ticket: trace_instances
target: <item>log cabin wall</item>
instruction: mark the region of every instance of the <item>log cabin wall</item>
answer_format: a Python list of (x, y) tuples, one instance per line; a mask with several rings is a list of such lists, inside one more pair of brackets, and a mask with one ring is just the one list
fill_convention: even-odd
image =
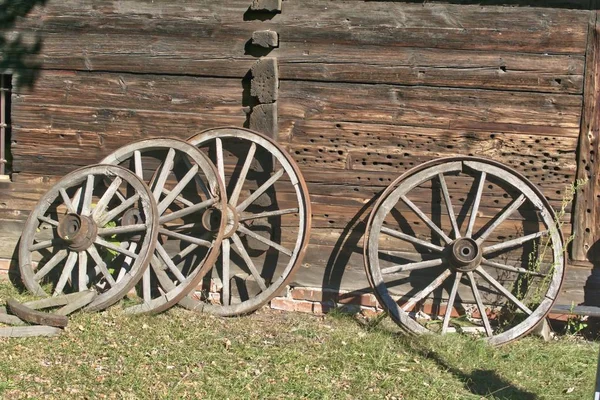
[[(209, 127), (246, 124), (249, 102), (248, 71), (260, 56), (276, 57), (279, 66), (278, 141), (294, 156), (307, 180), (313, 206), (313, 234), (304, 266), (298, 271), (293, 285), (348, 290), (369, 288), (363, 269), (361, 239), (374, 197), (402, 172), (433, 158), (466, 154), (490, 158), (510, 165), (539, 186), (555, 208), (559, 208), (565, 190), (577, 177), (594, 176), (594, 139), (589, 137), (577, 162), (585, 92), (586, 84), (586, 60), (596, 23), (595, 1), (551, 1), (544, 7), (454, 4), (389, 1), (285, 0), (281, 13), (252, 12), (249, 7), (253, 0), (210, 1), (206, 0), (48, 0), (45, 6), (36, 8), (17, 24), (16, 32), (41, 37), (41, 70), (32, 88), (16, 87), (12, 97), (13, 184), (0, 184), (0, 257), (11, 258), (24, 220), (40, 195), (52, 181), (78, 167), (94, 163), (125, 143), (142, 138), (164, 136), (184, 138)], [(582, 231), (575, 258), (584, 261), (595, 236), (588, 210), (594, 199), (594, 189), (587, 188), (573, 229), (570, 206), (565, 216), (564, 235)], [(570, 266), (560, 302), (581, 301), (589, 267)], [(279, 48), (259, 49), (249, 43), (253, 32), (268, 29), (278, 32)], [(596, 68), (588, 56), (588, 75)]]

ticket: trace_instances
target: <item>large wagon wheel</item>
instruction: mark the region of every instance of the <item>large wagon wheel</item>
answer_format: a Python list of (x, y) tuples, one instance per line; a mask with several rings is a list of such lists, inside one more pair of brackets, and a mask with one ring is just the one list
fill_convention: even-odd
[[(303, 258), (309, 239), (311, 216), (309, 196), (304, 180), (297, 166), (290, 156), (276, 143), (262, 134), (241, 128), (226, 127), (206, 130), (190, 138), (188, 142), (207, 152), (215, 163), (222, 179), (226, 182), (228, 193), (228, 225), (222, 245), (222, 256), (205, 280), (205, 289), (200, 296), (191, 293), (179, 303), (187, 308), (225, 316), (232, 316), (252, 312), (271, 299), (290, 280)], [(221, 292), (216, 298), (210, 298), (210, 293)]]
[(497, 345), (511, 341), (531, 331), (549, 312), (559, 292), (564, 272), (563, 243), (554, 212), (546, 199), (534, 185), (514, 170), (495, 162), (473, 157), (459, 157), (434, 160), (407, 172), (390, 185), (375, 205), (368, 222), (364, 253), (365, 267), (371, 284), (379, 300), (397, 323), (412, 333), (445, 333), (451, 331), (480, 332), (491, 343)]
[[(121, 299), (137, 282), (148, 266), (158, 234), (157, 206), (148, 187), (136, 176), (124, 168), (108, 165), (97, 165), (76, 170), (63, 178), (41, 198), (26, 222), (19, 246), (19, 265), (24, 285), (37, 296), (45, 296), (94, 289), (100, 293), (85, 309), (89, 311), (101, 310)], [(134, 213), (138, 218), (134, 221), (128, 221), (126, 216)]]
[(125, 310), (130, 313), (144, 312), (157, 313), (166, 310), (175, 304), (197, 285), (207, 271), (216, 261), (225, 229), (226, 220), (220, 210), (226, 209), (226, 199), (224, 185), (218, 177), (216, 168), (209, 158), (193, 146), (181, 140), (165, 138), (143, 140), (124, 146), (105, 158), (102, 162), (106, 164), (117, 164), (135, 171), (136, 175), (147, 182), (158, 205), (159, 225), (159, 236), (154, 256), (138, 287), (139, 301), (130, 303)]

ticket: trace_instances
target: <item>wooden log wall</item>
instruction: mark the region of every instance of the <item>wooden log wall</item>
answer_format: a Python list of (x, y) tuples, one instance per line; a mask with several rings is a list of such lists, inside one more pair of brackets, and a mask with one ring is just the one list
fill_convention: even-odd
[[(77, 167), (93, 163), (130, 140), (164, 135), (185, 138), (203, 129), (225, 125), (244, 126), (250, 94), (248, 72), (260, 56), (276, 57), (280, 81), (277, 103), (278, 141), (293, 155), (305, 175), (313, 203), (313, 233), (305, 267), (298, 272), (296, 285), (351, 290), (368, 288), (362, 265), (361, 237), (373, 198), (397, 176), (417, 164), (437, 157), (469, 154), (490, 158), (511, 165), (541, 187), (554, 206), (559, 207), (565, 189), (576, 177), (585, 82), (589, 26), (595, 24), (596, 14), (590, 1), (547, 2), (544, 8), (349, 0), (284, 0), (281, 13), (250, 10), (251, 0), (210, 1), (206, 0), (50, 0), (18, 23), (16, 33), (41, 36), (43, 69), (33, 88), (16, 88), (12, 102), (14, 183), (0, 188), (1, 236), (8, 238), (0, 248), (0, 257), (11, 257), (19, 227), (43, 186)], [(570, 266), (561, 302), (580, 301), (589, 269)], [(278, 48), (252, 45), (254, 31), (277, 31)], [(572, 233), (570, 206), (565, 217), (565, 235)], [(588, 226), (576, 225), (574, 231)]]

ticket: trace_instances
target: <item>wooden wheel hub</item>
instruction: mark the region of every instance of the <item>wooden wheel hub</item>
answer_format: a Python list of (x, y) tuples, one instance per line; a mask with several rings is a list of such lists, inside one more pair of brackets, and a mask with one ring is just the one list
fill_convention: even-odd
[(97, 227), (95, 222), (89, 217), (83, 216), (76, 214), (67, 214), (60, 222), (57, 231), (59, 236), (67, 245), (72, 251), (83, 251), (89, 248), (93, 244), (97, 234)]
[[(203, 214), (202, 219), (202, 223), (205, 229), (211, 232), (216, 233), (219, 231), (221, 220), (222, 211), (217, 208), (210, 208)], [(235, 208), (231, 205), (227, 205), (227, 221), (224, 236), (224, 238), (230, 238), (237, 231), (239, 224), (239, 214)]]
[(450, 244), (450, 263), (456, 271), (465, 272), (474, 271), (480, 264), (482, 256), (482, 252), (480, 247), (475, 240), (468, 238), (459, 238)]

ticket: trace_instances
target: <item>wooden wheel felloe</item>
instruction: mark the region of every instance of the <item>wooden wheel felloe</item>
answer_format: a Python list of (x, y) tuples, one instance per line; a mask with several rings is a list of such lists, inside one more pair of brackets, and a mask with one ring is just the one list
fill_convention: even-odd
[(102, 161), (106, 164), (118, 164), (135, 172), (150, 188), (158, 208), (159, 234), (155, 252), (150, 264), (138, 286), (139, 298), (125, 309), (130, 313), (150, 312), (155, 313), (163, 311), (175, 304), (197, 285), (207, 270), (211, 268), (217, 259), (227, 220), (220, 211), (226, 208), (226, 199), (224, 186), (218, 175), (216, 168), (207, 156), (203, 154), (195, 147), (181, 140), (165, 138), (158, 138), (139, 141), (120, 148)]
[[(228, 204), (223, 214), (227, 216), (227, 227), (221, 249), (221, 257), (206, 279), (202, 296), (189, 295), (179, 303), (187, 308), (225, 316), (232, 316), (252, 312), (271, 299), (290, 279), (302, 260), (309, 240), (311, 219), (310, 202), (305, 182), (297, 166), (288, 154), (276, 143), (262, 134), (241, 128), (226, 127), (207, 130), (190, 138), (188, 142), (205, 151), (216, 164), (220, 176), (227, 185)], [(218, 298), (209, 298), (211, 293), (219, 292)]]
[[(137, 282), (150, 262), (158, 232), (157, 208), (148, 187), (137, 177), (129, 171), (117, 166), (97, 165), (77, 170), (66, 176), (42, 197), (28, 218), (19, 244), (19, 267), (24, 284), (34, 295), (45, 296), (94, 289), (99, 293), (87, 307), (88, 312), (106, 308), (123, 297)], [(132, 224), (125, 223), (123, 215), (133, 210), (139, 218)]]
[(473, 157), (458, 157), (435, 160), (408, 171), (389, 186), (375, 205), (368, 221), (364, 253), (365, 267), (371, 284), (381, 303), (400, 326), (413, 333), (445, 333), (453, 331), (480, 332), (490, 344), (499, 345), (516, 339), (532, 330), (549, 312), (559, 292), (564, 274), (563, 240), (552, 208), (538, 189), (519, 173), (499, 163)]

